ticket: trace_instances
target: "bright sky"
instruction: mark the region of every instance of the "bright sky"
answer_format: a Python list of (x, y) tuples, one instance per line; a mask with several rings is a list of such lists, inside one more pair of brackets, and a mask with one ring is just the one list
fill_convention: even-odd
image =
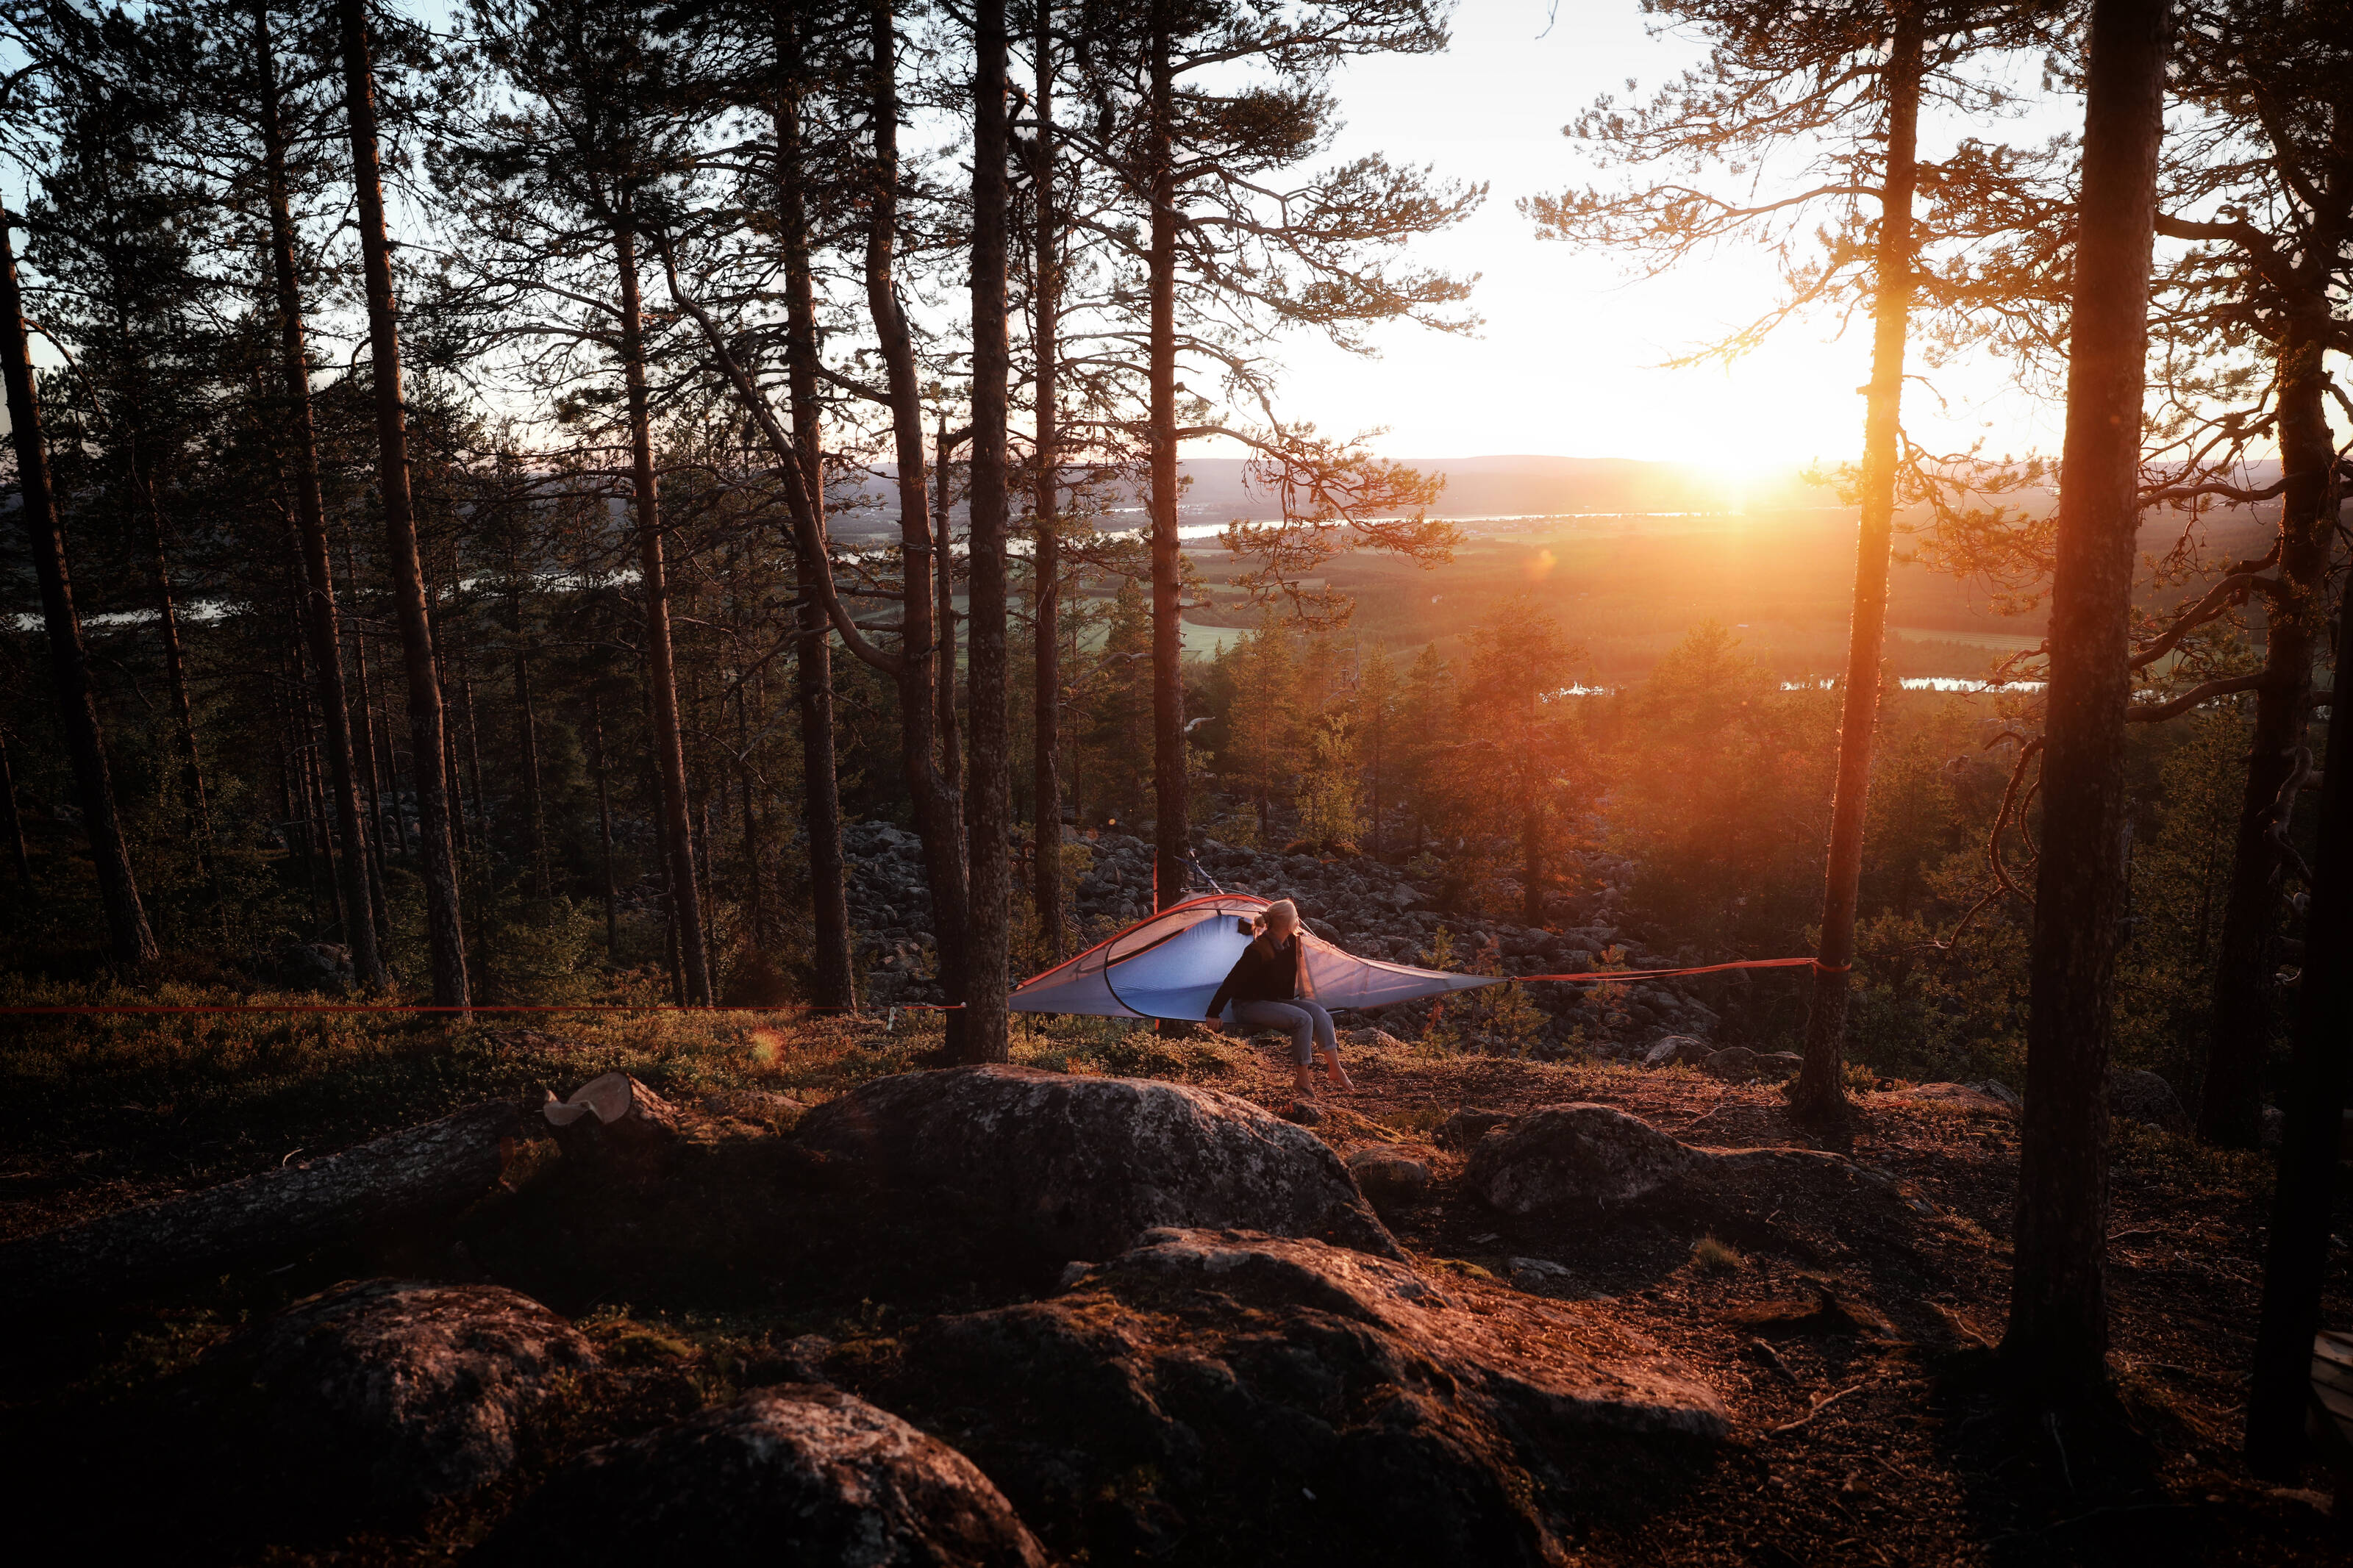
[[(1650, 368), (1749, 319), (1776, 298), (1770, 270), (1756, 248), (1729, 249), (1672, 278), (1631, 282), (1620, 258), (1537, 240), (1516, 199), (1583, 181), (1579, 150), (1559, 129), (1597, 96), (1638, 78), (1642, 97), (1699, 56), (1688, 39), (1648, 36), (1634, 0), (1565, 0), (1547, 35), (1546, 0), (1462, 0), (1448, 55), (1356, 61), (1335, 83), (1348, 121), (1337, 154), (1376, 151), (1493, 186), (1486, 207), (1459, 229), (1417, 247), (1429, 265), (1482, 275), (1472, 301), (1487, 324), (1467, 342), (1405, 325), (1383, 331), (1377, 365), (1303, 340), (1286, 344), (1285, 412), (1335, 436), (1386, 426), (1376, 449), (1398, 458), (1527, 453), (1683, 460), (1744, 472), (1853, 457), (1860, 446), (1870, 343), (1867, 321), (1837, 339), (1835, 321), (1792, 322), (1767, 347), (1732, 367), (1670, 371)], [(1916, 383), (1907, 393), (1906, 426), (1945, 450), (1984, 437), (1989, 453), (2057, 448), (2063, 411), (2030, 401), (2006, 370), (1979, 365), (1940, 372), (1935, 384), (1948, 405), (1941, 416)], [(2055, 100), (2031, 121), (1980, 130), (1990, 138), (2040, 140), (2081, 114), (2073, 101)], [(1923, 127), (1923, 155), (1936, 155), (1958, 127)]]

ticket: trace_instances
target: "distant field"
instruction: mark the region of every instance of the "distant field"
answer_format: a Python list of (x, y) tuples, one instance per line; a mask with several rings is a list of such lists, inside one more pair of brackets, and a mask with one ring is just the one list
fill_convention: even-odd
[[(1407, 652), (1436, 640), (1446, 651), (1500, 600), (1523, 593), (1551, 607), (1586, 649), (1593, 674), (1605, 680), (1640, 675), (1694, 626), (1712, 619), (1736, 629), (1751, 653), (1788, 679), (1835, 673), (1844, 667), (1853, 579), (1856, 522), (1851, 511), (1814, 510), (1670, 519), (1620, 517), (1551, 521), (1539, 530), (1475, 532), (1451, 563), (1427, 571), (1371, 552), (1345, 556), (1328, 568), (1331, 585), (1354, 597), (1356, 626)], [(1989, 608), (1988, 587), (1898, 563), (1891, 579), (1889, 662), (1899, 676), (1980, 676), (1996, 658), (2041, 641), (2042, 617), (2004, 618)], [(1236, 590), (1217, 586), (1213, 609), (1190, 618), (1240, 628), (1256, 616)], [(1220, 550), (1196, 545), (1190, 552), (1205, 581), (1219, 586), (1238, 570)], [(2178, 524), (2162, 519), (2147, 530), (2152, 551), (2169, 545)], [(2158, 596), (2168, 604), (2183, 591), (2176, 588)], [(2218, 531), (2217, 552), (2232, 546)]]

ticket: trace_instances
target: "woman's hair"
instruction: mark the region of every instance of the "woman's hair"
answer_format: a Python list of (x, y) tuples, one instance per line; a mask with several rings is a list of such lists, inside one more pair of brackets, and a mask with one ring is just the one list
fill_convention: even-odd
[(1279, 923), (1295, 931), (1301, 923), (1298, 909), (1293, 900), (1286, 899), (1271, 903), (1262, 913), (1262, 921), (1269, 929)]

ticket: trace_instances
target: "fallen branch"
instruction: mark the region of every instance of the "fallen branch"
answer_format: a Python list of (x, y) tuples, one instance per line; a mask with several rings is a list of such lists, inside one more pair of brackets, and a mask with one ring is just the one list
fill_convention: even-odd
[(1796, 1429), (1805, 1425), (1830, 1406), (1849, 1395), (1868, 1387), (1869, 1384), (1858, 1384), (1828, 1395), (1820, 1400), (1803, 1415), (1770, 1429), (1770, 1435), (1781, 1435)]
[(79, 1225), (0, 1245), (0, 1313), (111, 1300), (254, 1264), (285, 1260), (363, 1233), (448, 1218), (487, 1193), (500, 1178), (520, 1119), (514, 1103), (495, 1100), (315, 1160), (279, 1167), (195, 1194), (148, 1204)]

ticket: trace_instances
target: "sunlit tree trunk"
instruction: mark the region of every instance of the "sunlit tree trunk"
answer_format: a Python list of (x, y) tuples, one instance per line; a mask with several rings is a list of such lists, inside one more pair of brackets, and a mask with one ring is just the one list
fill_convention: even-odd
[(2030, 1016), (2011, 1311), (2003, 1352), (2026, 1386), (2054, 1394), (2095, 1388), (2105, 1383), (2108, 1329), (2105, 1278), (2109, 1123), (2104, 1086), (2112, 1034), (2117, 937), (2125, 894), (2125, 730), (2131, 693), (2129, 617), (2137, 531), (2148, 296), (2168, 26), (2164, 0), (2096, 0), (2091, 19), (2065, 432), (2049, 629), (2042, 847), (2030, 963)]
[(89, 675), (53, 491), (10, 235), (11, 216), (0, 208), (0, 363), (18, 467), (21, 518), (34, 567), (51, 656), (60, 718), (84, 820), (114, 957), (122, 963), (145, 963), (157, 957), (157, 948), (142, 901), (121, 828)]
[(1032, 775), (1036, 829), (1032, 898), (1050, 963), (1061, 957), (1063, 931), (1060, 843), (1061, 792), (1059, 770), (1060, 690), (1060, 676), (1058, 349), (1060, 294), (1059, 213), (1055, 201), (1052, 5), (1041, 0), (1035, 5), (1034, 65), (1037, 130), (1035, 141), (1033, 291), (1036, 430), (1035, 521), (1032, 563), (1034, 591), (1033, 661), (1034, 717)]
[(403, 644), (420, 827), (419, 873), (425, 888), (435, 1005), (463, 1008), (470, 1000), (448, 790), (440, 774), (425, 763), (446, 756), (442, 693), (437, 676), (423, 574), (418, 556), (408, 470), (401, 360), (379, 165), (372, 73), (367, 48), (363, 0), (338, 0), (348, 117), (370, 332), (380, 487), (387, 533), (387, 555)]
[(962, 1059), (1000, 1061), (1008, 1058), (1007, 982), (1011, 883), (1006, 555), (1008, 518), (1007, 415), (1008, 353), (1007, 331), (1007, 40), (1004, 0), (976, 0), (973, 13), (976, 40), (971, 289), (973, 446), (969, 518), (968, 702), (971, 750), (967, 807), (970, 921)]
[(1153, 691), (1155, 822), (1155, 891), (1158, 908), (1180, 901), (1186, 893), (1188, 803), (1182, 667), (1181, 569), (1178, 535), (1175, 307), (1176, 227), (1173, 121), (1175, 0), (1150, 0), (1150, 81), (1146, 134), (1151, 213), (1149, 249), (1148, 438), (1150, 465)]
[(1886, 141), (1875, 270), (1875, 328), (1862, 463), (1861, 512), (1849, 660), (1841, 695), (1841, 725), (1817, 967), (1811, 972), (1811, 994), (1803, 1062), (1791, 1100), (1803, 1114), (1833, 1115), (1845, 1106), (1842, 1079), (1845, 1025), (1884, 642), (1907, 328), (1914, 290), (1915, 243), (1912, 209), (1916, 180), (1916, 136), (1923, 56), (1922, 22), (1915, 4), (1898, 6), (1889, 58), (1883, 73), (1886, 101)]

